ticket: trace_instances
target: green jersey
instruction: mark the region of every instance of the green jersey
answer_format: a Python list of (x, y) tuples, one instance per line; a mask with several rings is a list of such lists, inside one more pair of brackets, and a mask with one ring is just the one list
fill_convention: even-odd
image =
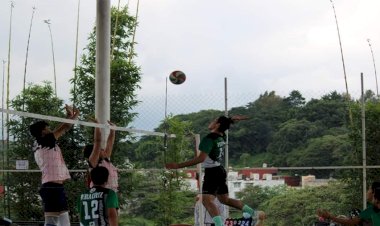
[(224, 153), (225, 147), (225, 137), (220, 135), (216, 133), (211, 133), (202, 139), (202, 140), (199, 145), (199, 150), (203, 152), (208, 154), (208, 156), (204, 162), (203, 161), (202, 165), (204, 168), (210, 168), (215, 167), (220, 165)]
[(360, 212), (359, 217), (361, 220), (366, 222), (371, 221), (371, 216), (374, 212), (373, 208), (373, 204), (368, 202), (367, 203), (367, 208), (364, 210)]
[(86, 192), (81, 194), (78, 203), (78, 211), (80, 214), (80, 226), (109, 226), (108, 213), (108, 208), (118, 208), (119, 204), (117, 194), (113, 190), (106, 188), (98, 186), (93, 186), (90, 190)]
[(371, 216), (372, 221), (372, 225), (376, 226), (380, 226), (380, 212), (376, 212), (374, 210)]

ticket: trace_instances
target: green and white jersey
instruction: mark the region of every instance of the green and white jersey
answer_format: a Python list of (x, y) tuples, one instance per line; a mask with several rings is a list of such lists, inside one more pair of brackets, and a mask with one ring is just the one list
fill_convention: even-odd
[(118, 208), (119, 205), (117, 195), (113, 190), (99, 186), (95, 186), (86, 192), (81, 194), (78, 203), (78, 211), (80, 214), (80, 226), (109, 226), (108, 213), (108, 208)]
[(374, 212), (373, 205), (372, 203), (367, 202), (367, 208), (364, 210), (360, 212), (359, 217), (362, 221), (367, 221), (365, 222), (371, 221), (371, 216)]
[(371, 216), (372, 224), (374, 226), (379, 226), (380, 224), (380, 212), (376, 212), (374, 211)]
[(225, 146), (225, 137), (220, 135), (220, 134), (215, 133), (211, 133), (202, 139), (202, 140), (199, 145), (199, 150), (208, 154), (208, 156), (202, 164), (203, 168), (209, 168), (216, 167), (221, 165), (221, 161), (224, 154)]

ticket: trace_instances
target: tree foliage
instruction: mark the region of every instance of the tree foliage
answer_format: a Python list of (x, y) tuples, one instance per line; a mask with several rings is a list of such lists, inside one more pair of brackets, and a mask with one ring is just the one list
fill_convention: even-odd
[[(136, 65), (132, 59), (136, 55), (133, 49), (133, 45), (132, 40), (134, 28), (137, 24), (135, 17), (129, 15), (128, 8), (126, 6), (119, 11), (112, 7), (111, 14), (111, 43), (114, 43), (111, 59), (110, 78), (110, 91), (111, 121), (120, 126), (127, 126), (137, 114), (132, 109), (137, 106), (138, 102), (136, 98), (136, 90), (140, 88), (139, 83), (141, 79), (140, 74), (140, 68)], [(95, 68), (96, 46), (96, 30), (94, 29), (88, 38), (89, 42), (85, 48), (85, 52), (81, 57), (81, 64), (75, 69), (77, 76), (71, 80), (73, 87), (71, 91), (73, 103), (80, 109), (82, 114), (81, 118), (88, 120), (89, 117), (94, 117), (95, 111)], [(89, 142), (92, 138), (92, 132), (90, 130), (83, 139)], [(118, 18), (117, 27), (115, 27), (116, 21), (116, 17)], [(125, 133), (121, 133), (121, 136), (125, 136)], [(116, 139), (120, 139), (119, 135)]]
[[(25, 173), (6, 181), (9, 188), (10, 201), (9, 205), (13, 208), (17, 209), (16, 215), (16, 219), (27, 220), (39, 220), (43, 219), (43, 214), (41, 204), (38, 193), (38, 189), (41, 183), (41, 173)], [(11, 102), (11, 107), (19, 112), (23, 110), (39, 114), (61, 117), (64, 117), (63, 106), (63, 101), (55, 96), (55, 93), (50, 83), (45, 82), (41, 85), (34, 85), (30, 84), (21, 94), (16, 96)], [(34, 169), (38, 168), (35, 162), (32, 147), (34, 139), (29, 132), (29, 125), (36, 119), (25, 117), (21, 118), (15, 117), (9, 121), (9, 131), (13, 141), (8, 152), (8, 159), (9, 165), (14, 169), (16, 160), (29, 160), (30, 168)], [(69, 169), (83, 168), (78, 163), (81, 153), (72, 134), (68, 134), (59, 139), (63, 155)], [(66, 187), (70, 209), (74, 208), (76, 201), (76, 194), (83, 188), (84, 184), (80, 179), (82, 175), (74, 173), (72, 175), (72, 181), (68, 182)], [(53, 122), (49, 127), (54, 128), (59, 124)], [(24, 205), (28, 203), (31, 205)]]

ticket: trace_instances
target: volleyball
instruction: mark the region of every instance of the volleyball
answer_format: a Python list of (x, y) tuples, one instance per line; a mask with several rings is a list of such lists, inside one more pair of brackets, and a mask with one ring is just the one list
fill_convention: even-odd
[(181, 71), (176, 70), (178, 71), (173, 71), (169, 76), (170, 81), (174, 84), (178, 85), (184, 83), (186, 79), (186, 75)]

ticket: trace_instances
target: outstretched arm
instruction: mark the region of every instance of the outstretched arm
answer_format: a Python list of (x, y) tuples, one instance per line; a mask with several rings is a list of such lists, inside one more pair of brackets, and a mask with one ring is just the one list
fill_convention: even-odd
[(319, 209), (318, 211), (317, 209), (317, 215), (324, 218), (329, 219), (337, 223), (345, 225), (350, 225), (354, 226), (360, 224), (361, 222), (360, 218), (356, 217), (350, 219), (346, 218), (340, 218), (333, 215), (329, 212), (328, 211)]
[[(57, 139), (62, 136), (62, 135), (72, 127), (72, 124), (70, 123), (63, 123), (54, 129), (53, 133), (56, 139)], [(79, 110), (70, 106), (66, 104), (65, 106), (66, 112), (66, 118), (74, 120), (78, 118), (79, 114)]]
[(165, 167), (168, 169), (175, 169), (182, 168), (195, 165), (199, 163), (201, 163), (206, 159), (207, 155), (205, 152), (200, 152), (200, 154), (192, 159), (191, 160), (179, 163), (173, 163), (175, 162), (165, 164)]
[[(102, 139), (101, 134), (101, 130), (99, 127), (95, 127), (94, 132), (94, 138), (93, 149), (91, 154), (89, 157), (89, 162), (91, 166), (92, 167), (96, 167), (98, 163), (100, 155), (101, 149), (101, 145)], [(98, 122), (95, 118), (93, 121), (97, 123)]]
[(234, 122), (236, 122), (249, 119), (247, 116), (239, 115), (233, 115), (235, 116), (231, 116), (230, 119)]
[[(109, 135), (107, 141), (106, 147), (104, 155), (104, 157), (110, 158), (112, 154), (113, 145), (115, 140), (115, 131), (114, 129), (110, 129)], [(109, 125), (111, 126), (115, 126), (115, 124), (110, 121), (108, 121)]]

